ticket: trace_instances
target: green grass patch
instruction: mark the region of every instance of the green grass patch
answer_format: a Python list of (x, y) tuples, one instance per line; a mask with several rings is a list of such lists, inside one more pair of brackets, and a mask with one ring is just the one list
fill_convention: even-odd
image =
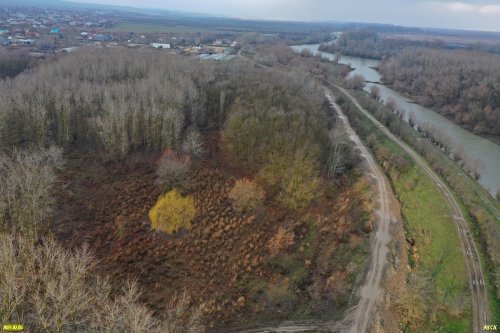
[[(470, 291), (468, 285), (466, 269), (464, 259), (461, 251), (457, 228), (452, 218), (450, 209), (434, 184), (403, 150), (388, 138), (350, 103), (346, 97), (342, 108), (347, 111), (351, 124), (365, 141), (370, 136), (370, 148), (375, 152), (382, 148), (389, 152), (392, 158), (403, 156), (410, 164), (403, 170), (399, 170), (395, 167), (387, 168), (392, 187), (401, 204), (401, 210), (408, 236), (416, 239), (416, 256), (413, 250), (410, 259), (418, 269), (427, 273), (431, 279), (433, 288), (431, 292), (434, 302), (428, 306), (428, 320), (422, 320), (421, 329), (437, 332), (464, 332), (470, 330), (471, 320)], [(456, 307), (460, 308), (459, 315), (452, 310)]]
[(318, 228), (314, 223), (310, 223), (308, 227), (308, 231), (305, 237), (296, 245), (296, 249), (291, 253), (284, 254), (270, 259), (269, 264), (272, 270), (289, 278), (292, 286), (295, 287), (300, 287), (305, 283), (309, 273), (309, 268), (305, 265), (306, 260), (312, 260), (317, 249), (318, 233)]
[[(448, 298), (468, 294), (467, 275), (463, 255), (461, 251), (458, 233), (450, 211), (436, 187), (418, 166), (413, 165), (408, 171), (396, 177), (391, 175), (393, 186), (397, 193), (405, 217), (408, 236), (415, 238), (418, 258), (416, 265), (430, 272), (434, 281), (438, 297), (436, 301), (445, 304)], [(413, 189), (408, 189), (407, 182), (414, 184)]]
[[(500, 273), (500, 257), (499, 253), (500, 245), (497, 235), (500, 227), (500, 203), (496, 200), (476, 181), (464, 172), (458, 164), (429, 141), (423, 138), (404, 121), (401, 127), (401, 138), (413, 148), (420, 147), (419, 152), (446, 182), (452, 190), (455, 198), (460, 205), (479, 250), (480, 260), (488, 289), (491, 317), (492, 322), (500, 322), (500, 299), (495, 288), (495, 284)], [(381, 114), (389, 112), (383, 105), (374, 102), (365, 91), (352, 92), (362, 105), (370, 104), (377, 109), (376, 113)], [(374, 126), (370, 127), (378, 133), (377, 138), (384, 142), (383, 146), (387, 148), (387, 138)]]

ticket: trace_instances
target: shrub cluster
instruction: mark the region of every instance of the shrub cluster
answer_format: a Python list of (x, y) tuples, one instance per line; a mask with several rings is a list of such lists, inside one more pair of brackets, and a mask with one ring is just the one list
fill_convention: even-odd
[(176, 232), (182, 228), (187, 230), (191, 229), (191, 223), (195, 216), (196, 210), (194, 200), (192, 197), (184, 197), (174, 189), (161, 197), (159, 199), (155, 206), (150, 210), (149, 215), (153, 228), (171, 234)]
[(262, 188), (257, 184), (255, 182), (248, 179), (240, 179), (242, 180), (237, 180), (234, 186), (231, 190), (229, 194), (229, 198), (232, 199), (235, 206), (238, 210), (242, 212), (246, 211), (250, 211), (258, 207), (263, 199), (265, 194)]

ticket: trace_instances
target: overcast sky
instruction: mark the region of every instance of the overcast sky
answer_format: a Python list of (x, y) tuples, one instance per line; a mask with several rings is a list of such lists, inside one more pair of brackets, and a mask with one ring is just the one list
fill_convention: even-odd
[(500, 0), (463, 0), (459, 1), (445, 0), (303, 0), (139, 0), (71, 0), (81, 2), (123, 5), (146, 8), (158, 8), (245, 18), (315, 21), (336, 20), (381, 23), (386, 23), (409, 26), (453, 28), (500, 31)]

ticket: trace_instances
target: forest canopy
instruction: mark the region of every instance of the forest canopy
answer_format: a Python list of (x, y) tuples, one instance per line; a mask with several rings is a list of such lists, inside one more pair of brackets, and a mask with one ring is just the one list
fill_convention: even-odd
[(326, 52), (335, 53), (339, 52), (346, 55), (366, 58), (377, 59), (381, 60), (386, 59), (396, 54), (405, 48), (409, 47), (424, 46), (425, 43), (395, 38), (388, 38), (380, 35), (376, 32), (368, 30), (350, 30), (344, 32), (335, 43), (329, 44), (321, 44), (319, 50)]
[(417, 49), (406, 49), (382, 64), (379, 69), (383, 76), (384, 82), (416, 99), (419, 103), (432, 108), (464, 127), (478, 134), (500, 135), (500, 56), (480, 52), (466, 51), (451, 51), (419, 48)]

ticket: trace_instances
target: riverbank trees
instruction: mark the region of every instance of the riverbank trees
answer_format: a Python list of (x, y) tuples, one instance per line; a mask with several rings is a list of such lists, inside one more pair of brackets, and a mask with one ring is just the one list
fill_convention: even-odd
[(319, 50), (322, 51), (332, 53), (340, 53), (346, 55), (367, 58), (383, 60), (395, 55), (406, 47), (415, 46), (424, 46), (424, 43), (395, 38), (390, 38), (384, 37), (373, 31), (367, 30), (347, 30), (337, 39), (336, 43), (324, 44), (320, 45)]
[(419, 103), (432, 108), (458, 124), (478, 134), (500, 136), (500, 56), (480, 52), (464, 51), (450, 51), (418, 48), (420, 49), (405, 49), (392, 58), (382, 63), (379, 69), (383, 77), (384, 82), (397, 90), (410, 95)]

